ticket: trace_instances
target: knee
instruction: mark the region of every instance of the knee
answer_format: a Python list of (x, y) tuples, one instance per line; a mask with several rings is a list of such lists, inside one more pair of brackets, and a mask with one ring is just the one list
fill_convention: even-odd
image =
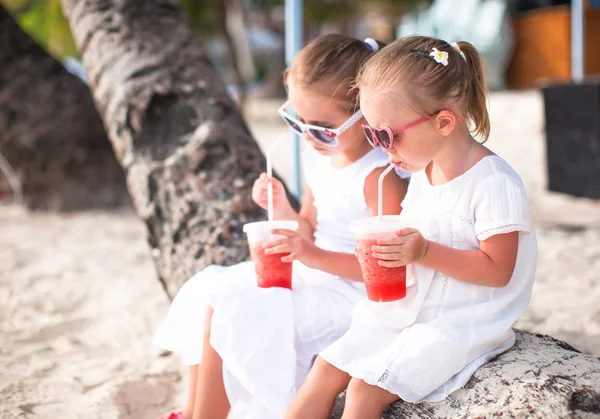
[(367, 397), (371, 391), (373, 386), (370, 385), (360, 379), (352, 378), (349, 383), (347, 388), (346, 397), (353, 400), (359, 400), (362, 398)]
[(317, 357), (313, 366), (309, 374), (311, 382), (321, 388), (329, 388), (338, 393), (346, 387), (350, 378), (348, 374), (332, 365), (320, 357)]
[(319, 356), (317, 356), (313, 365), (311, 369), (311, 372), (313, 375), (321, 380), (325, 380), (329, 377), (334, 376), (339, 370)]
[(399, 397), (377, 386), (368, 384), (364, 381), (353, 377), (347, 387), (346, 400), (346, 406), (350, 409), (359, 412), (365, 410), (376, 412), (379, 414), (389, 405), (399, 399)]

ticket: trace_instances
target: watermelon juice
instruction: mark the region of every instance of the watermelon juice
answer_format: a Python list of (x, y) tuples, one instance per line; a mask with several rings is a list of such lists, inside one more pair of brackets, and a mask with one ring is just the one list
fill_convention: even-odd
[(406, 278), (406, 266), (391, 268), (383, 267), (378, 264), (379, 260), (372, 256), (372, 247), (377, 245), (377, 241), (393, 235), (395, 231), (402, 229), (405, 226), (400, 215), (388, 215), (381, 218), (373, 217), (361, 219), (351, 223), (350, 228), (354, 235), (356, 244), (355, 251), (361, 268), (363, 279), (369, 300), (377, 302), (386, 302), (398, 300), (403, 298), (407, 295)]
[(356, 239), (356, 254), (360, 264), (364, 282), (368, 297), (371, 301), (384, 302), (394, 301), (406, 297), (406, 266), (391, 268), (383, 267), (378, 264), (379, 260), (373, 257), (371, 247), (377, 245), (377, 238), (372, 238), (368, 239)]
[(298, 230), (298, 222), (291, 220), (277, 220), (275, 221), (264, 221), (245, 224), (242, 230), (247, 234), (251, 258), (254, 264), (257, 278), (257, 285), (262, 288), (278, 287), (292, 289), (292, 263), (286, 262), (282, 262), (280, 259), (290, 253), (270, 254), (266, 254), (262, 246), (266, 242), (282, 237), (271, 233), (273, 229)]
[(292, 279), (292, 263), (280, 261), (282, 257), (289, 255), (289, 253), (270, 254), (266, 254), (262, 246), (265, 241), (250, 243), (250, 253), (254, 264), (257, 277), (257, 285), (262, 288), (278, 287), (291, 289)]

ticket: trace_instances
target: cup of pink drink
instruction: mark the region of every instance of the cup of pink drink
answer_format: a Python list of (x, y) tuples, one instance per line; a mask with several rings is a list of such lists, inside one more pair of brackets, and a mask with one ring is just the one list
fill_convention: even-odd
[(376, 245), (378, 240), (394, 237), (395, 232), (405, 227), (400, 215), (385, 215), (381, 220), (377, 217), (371, 217), (357, 220), (350, 224), (350, 229), (354, 235), (356, 244), (356, 253), (361, 269), (365, 286), (369, 300), (379, 302), (386, 302), (398, 300), (404, 298), (407, 292), (406, 279), (406, 266), (391, 268), (383, 267), (378, 264), (379, 260), (372, 256), (372, 247)]
[(289, 255), (289, 253), (266, 254), (262, 244), (267, 242), (284, 236), (271, 234), (271, 231), (275, 229), (297, 230), (299, 226), (297, 221), (291, 220), (278, 220), (274, 221), (264, 221), (245, 224), (242, 230), (247, 234), (250, 252), (255, 268), (258, 286), (263, 288), (278, 287), (292, 289), (292, 263), (281, 261), (282, 257)]

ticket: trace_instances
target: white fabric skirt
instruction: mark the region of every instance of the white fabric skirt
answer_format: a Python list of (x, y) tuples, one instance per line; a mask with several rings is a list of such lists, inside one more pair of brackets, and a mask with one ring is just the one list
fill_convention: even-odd
[(403, 300), (386, 303), (377, 303), (365, 300), (355, 305), (352, 325), (347, 333), (319, 354), (326, 361), (355, 378), (361, 379), (367, 383), (384, 389), (408, 402), (439, 402), (466, 384), (474, 372), (482, 365), (508, 349), (514, 344), (514, 333), (510, 327), (497, 327), (492, 323), (479, 324), (468, 319), (476, 311), (471, 307), (424, 322), (418, 322), (406, 327), (400, 326), (407, 313), (402, 306)]
[(304, 381), (315, 356), (345, 333), (351, 324), (352, 310), (355, 303), (366, 297), (363, 284), (345, 280), (307, 267), (295, 261), (293, 269), (293, 289), (273, 288), (265, 289), (257, 287), (253, 262), (244, 262), (230, 267), (210, 266), (187, 281), (179, 291), (153, 340), (154, 345), (179, 353), (186, 365), (198, 364), (201, 360), (206, 310), (210, 305), (214, 310), (211, 328), (211, 345), (222, 358), (225, 387), (232, 409), (232, 418), (261, 419), (280, 419), (285, 413), (296, 391)]

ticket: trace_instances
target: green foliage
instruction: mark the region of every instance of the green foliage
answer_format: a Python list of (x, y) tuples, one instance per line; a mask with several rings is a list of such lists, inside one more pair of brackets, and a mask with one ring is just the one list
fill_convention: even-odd
[(62, 12), (60, 0), (0, 0), (0, 3), (11, 12), (21, 27), (41, 45), (52, 54), (60, 59), (66, 56), (73, 56), (77, 57), (79, 55), (70, 31), (68, 23)]
[[(7, 8), (13, 15), (22, 28), (27, 32), (41, 45), (57, 58), (61, 59), (67, 56), (79, 56), (67, 21), (62, 12), (60, 0), (0, 0), (0, 4)], [(319, 25), (357, 14), (359, 6), (373, 4), (387, 5), (391, 9), (400, 13), (425, 0), (304, 0), (304, 6), (306, 21), (308, 25)], [(179, 0), (192, 25), (202, 36), (209, 37), (218, 34), (218, 9), (220, 2), (226, 2), (232, 0)], [(257, 10), (268, 10), (284, 4), (284, 0), (250, 0), (250, 8)]]
[[(431, 0), (303, 0), (306, 23), (310, 25), (321, 25), (327, 23), (333, 22), (339, 19), (357, 15), (362, 7), (377, 4), (385, 7), (395, 15), (399, 15), (413, 8), (422, 3), (429, 3)], [(284, 0), (251, 0), (251, 4), (254, 9), (261, 10), (267, 10), (276, 6), (280, 6), (284, 5)]]
[(218, 30), (217, 20), (218, 16), (217, 5), (217, 1), (225, 1), (223, 0), (212, 1), (210, 0), (180, 0), (182, 7), (186, 13), (192, 25), (197, 32), (205, 36), (213, 36)]

